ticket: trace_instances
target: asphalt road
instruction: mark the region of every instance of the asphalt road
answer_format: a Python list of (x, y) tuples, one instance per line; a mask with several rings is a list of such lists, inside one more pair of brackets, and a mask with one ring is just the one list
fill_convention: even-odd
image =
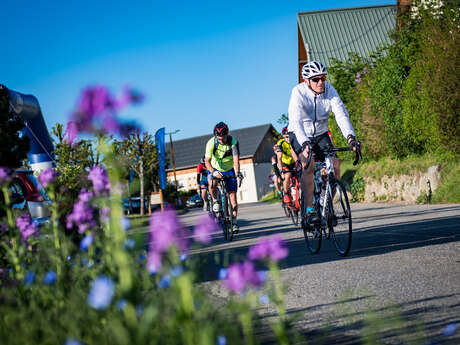
[[(338, 256), (331, 241), (325, 240), (318, 255), (311, 255), (306, 248), (302, 231), (286, 218), (279, 204), (256, 203), (241, 206), (239, 218), (240, 231), (230, 243), (225, 241), (221, 232), (216, 232), (210, 245), (194, 253), (209, 258), (204, 283), (217, 298), (226, 298), (227, 292), (216, 279), (220, 265), (244, 258), (250, 245), (254, 244), (260, 237), (279, 233), (286, 240), (290, 255), (281, 264), (283, 281), (285, 285), (285, 301), (289, 315), (295, 318), (297, 327), (311, 343), (340, 343), (344, 344), (361, 343), (366, 330), (366, 321), (377, 315), (377, 320), (371, 323), (371, 328), (383, 343), (407, 343), (417, 339), (426, 345), (432, 342), (460, 344), (460, 205), (352, 204), (353, 238), (351, 253), (345, 258)], [(195, 209), (181, 216), (182, 221), (189, 226), (193, 226), (202, 211)], [(451, 336), (447, 337), (442, 334), (446, 326), (453, 323), (457, 325), (457, 331)], [(274, 315), (270, 305), (259, 312), (268, 319)]]

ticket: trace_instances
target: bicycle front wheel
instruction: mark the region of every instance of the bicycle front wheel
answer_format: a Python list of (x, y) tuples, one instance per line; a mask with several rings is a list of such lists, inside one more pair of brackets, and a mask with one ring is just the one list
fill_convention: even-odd
[(291, 211), (290, 209), (290, 214), (292, 221), (295, 226), (297, 226), (299, 221), (299, 211), (295, 210), (297, 209), (292, 209)]
[[(322, 233), (321, 229), (320, 224), (308, 224), (303, 214), (301, 224), (301, 225), (306, 243), (308, 250), (313, 254), (318, 254), (320, 250), (322, 241)], [(303, 198), (301, 204), (303, 209), (304, 205)]]
[(346, 256), (350, 251), (352, 239), (352, 219), (350, 205), (346, 191), (341, 181), (336, 180), (333, 186), (335, 193), (334, 197), (329, 200), (329, 207), (328, 224), (329, 232), (333, 240), (337, 252), (342, 256)]
[(228, 194), (226, 194), (226, 198), (227, 202), (226, 203), (227, 205), (225, 218), (226, 218), (227, 227), (228, 239), (230, 241), (232, 241), (233, 237), (233, 210), (231, 202)]

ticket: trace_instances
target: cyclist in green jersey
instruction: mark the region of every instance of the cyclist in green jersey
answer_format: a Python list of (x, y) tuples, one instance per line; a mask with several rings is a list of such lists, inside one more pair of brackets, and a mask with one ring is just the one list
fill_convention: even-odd
[(221, 207), (219, 203), (217, 192), (217, 183), (218, 179), (225, 178), (225, 183), (233, 210), (232, 215), (234, 219), (233, 232), (237, 233), (239, 229), (236, 221), (238, 208), (236, 193), (238, 186), (237, 179), (240, 181), (244, 178), (240, 171), (239, 156), (239, 144), (235, 137), (228, 136), (228, 127), (224, 122), (219, 122), (214, 128), (214, 137), (210, 138), (206, 145), (205, 158), (205, 163), (206, 167), (211, 173), (211, 180), (210, 189), (213, 200), (213, 212), (219, 212)]

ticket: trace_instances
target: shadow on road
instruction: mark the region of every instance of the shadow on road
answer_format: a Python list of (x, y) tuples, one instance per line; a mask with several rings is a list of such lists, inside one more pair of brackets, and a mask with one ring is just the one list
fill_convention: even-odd
[[(301, 230), (288, 223), (282, 226), (276, 225), (265, 225), (255, 229), (244, 230), (245, 224), (243, 220), (240, 221), (242, 231), (236, 235), (230, 249), (219, 245), (225, 242), (221, 234), (217, 235), (213, 241), (212, 253), (195, 254), (200, 256), (200, 261), (207, 261), (206, 269), (202, 277), (203, 281), (215, 280), (219, 269), (224, 262), (233, 262), (241, 260), (246, 257), (249, 245), (243, 240), (281, 233), (298, 232), (297, 238), (287, 240), (289, 255), (287, 259), (283, 260), (280, 264), (281, 269), (346, 259), (351, 260), (355, 258), (374, 256), (396, 251), (459, 241), (460, 237), (459, 225), (460, 217), (454, 216), (429, 220), (395, 223), (395, 224), (364, 227), (353, 231), (352, 248), (349, 255), (345, 258), (340, 257), (335, 251), (332, 241), (324, 240), (319, 254), (313, 255), (308, 252)], [(218, 265), (211, 265), (214, 261)]]

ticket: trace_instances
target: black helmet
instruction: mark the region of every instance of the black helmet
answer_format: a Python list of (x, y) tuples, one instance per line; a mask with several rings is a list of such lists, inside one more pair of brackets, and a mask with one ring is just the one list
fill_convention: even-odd
[(228, 126), (223, 122), (219, 122), (219, 123), (215, 125), (214, 130), (214, 132), (213, 130), (215, 136), (220, 136), (227, 135), (229, 130), (228, 131)]
[(202, 156), (200, 162), (202, 164), (206, 163), (205, 162), (205, 156)]

